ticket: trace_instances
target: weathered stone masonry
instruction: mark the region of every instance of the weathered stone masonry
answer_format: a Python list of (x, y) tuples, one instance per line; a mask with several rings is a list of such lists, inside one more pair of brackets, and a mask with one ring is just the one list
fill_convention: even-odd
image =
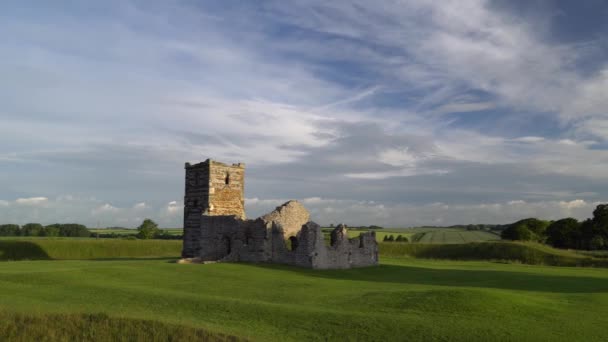
[(182, 258), (195, 258), (201, 261), (224, 261), (269, 262), (323, 269), (361, 267), (378, 264), (378, 248), (374, 232), (361, 233), (360, 237), (349, 239), (346, 228), (342, 224), (332, 231), (330, 245), (326, 245), (320, 226), (309, 220), (309, 212), (297, 201), (289, 201), (272, 212), (254, 220), (246, 220), (244, 205), (244, 164), (229, 165), (209, 160), (195, 165), (186, 164), (186, 185), (184, 203), (184, 236)]

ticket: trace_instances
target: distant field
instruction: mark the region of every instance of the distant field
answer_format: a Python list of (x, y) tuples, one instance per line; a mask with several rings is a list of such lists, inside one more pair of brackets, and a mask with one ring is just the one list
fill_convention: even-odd
[(429, 231), (421, 231), (416, 234), (420, 234), (418, 239), (414, 242), (422, 243), (441, 244), (459, 244), (471, 242), (478, 242), (496, 240), (501, 240), (499, 235), (485, 231), (478, 231), (472, 230), (470, 231), (462, 229), (429, 229)]
[[(120, 229), (97, 228), (89, 228), (89, 232), (90, 231), (94, 233), (105, 234), (113, 234), (124, 235), (137, 234), (137, 229), (126, 229), (128, 228)], [(161, 230), (166, 232), (172, 235), (183, 235), (183, 228), (161, 228)]]
[[(470, 230), (455, 228), (422, 228), (385, 229), (375, 230), (376, 234), (376, 240), (381, 243), (385, 236), (392, 235), (395, 239), (399, 234), (407, 238), (409, 242), (413, 243), (438, 244), (459, 244), (473, 242), (493, 241), (501, 239), (499, 235), (491, 232), (485, 231)], [(353, 229), (348, 231), (349, 237), (357, 237), (363, 230)], [(330, 229), (324, 229), (327, 233)]]
[[(401, 232), (380, 230), (374, 230), (376, 233), (376, 239), (378, 242), (383, 241), (384, 237), (392, 235), (396, 238), (398, 235), (402, 235), (404, 237), (408, 238), (409, 241), (411, 237), (414, 233), (405, 231)], [(366, 231), (358, 230), (348, 230), (348, 234), (349, 238), (358, 237), (361, 233)]]

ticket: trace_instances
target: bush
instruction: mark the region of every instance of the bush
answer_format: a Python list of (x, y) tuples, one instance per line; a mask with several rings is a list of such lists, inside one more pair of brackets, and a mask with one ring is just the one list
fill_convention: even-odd
[(408, 242), (408, 239), (405, 237), (401, 235), (398, 235), (395, 241), (398, 242)]

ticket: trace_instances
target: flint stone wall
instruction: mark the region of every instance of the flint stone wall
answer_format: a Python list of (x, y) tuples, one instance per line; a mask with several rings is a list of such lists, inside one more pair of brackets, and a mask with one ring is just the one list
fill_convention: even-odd
[[(332, 233), (331, 245), (327, 246), (320, 226), (311, 221), (303, 222), (309, 218), (308, 212), (302, 214), (306, 209), (296, 201), (290, 201), (279, 207), (271, 213), (254, 220), (244, 220), (236, 216), (202, 216), (201, 220), (199, 257), (203, 261), (218, 261), (269, 262), (318, 269), (340, 269), (378, 265), (378, 248), (375, 238), (375, 232), (362, 233), (358, 238), (349, 239), (346, 227), (339, 225)], [(302, 223), (299, 230), (295, 234), (291, 233), (286, 234), (282, 225), (286, 222), (293, 226)], [(290, 236), (292, 249), (287, 248), (285, 239)]]

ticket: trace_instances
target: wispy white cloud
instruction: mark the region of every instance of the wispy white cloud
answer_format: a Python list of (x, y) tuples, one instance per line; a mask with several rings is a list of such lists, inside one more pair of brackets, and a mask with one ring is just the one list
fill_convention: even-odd
[(32, 197), (30, 198), (19, 198), (15, 200), (15, 204), (19, 205), (34, 206), (39, 206), (44, 205), (48, 203), (48, 198), (44, 197)]
[[(529, 196), (540, 196), (554, 207), (577, 197), (589, 204), (608, 194), (607, 151), (600, 148), (608, 135), (607, 113), (608, 63), (598, 60), (595, 72), (577, 70), (578, 63), (588, 57), (591, 50), (547, 39), (537, 32), (543, 20), (532, 22), (499, 9), (482, 0), (448, 1), (369, 2), (365, 1), (266, 2), (262, 7), (245, 4), (230, 9), (206, 8), (206, 4), (111, 2), (91, 18), (82, 18), (76, 4), (60, 8), (41, 9), (45, 14), (12, 11), (7, 4), (0, 15), (0, 66), (3, 107), (0, 111), (0, 164), (7, 173), (0, 177), (0, 186), (9, 198), (23, 199), (0, 202), (0, 207), (36, 206), (36, 210), (18, 212), (31, 218), (50, 219), (53, 206), (63, 206), (64, 217), (87, 220), (94, 214), (97, 220), (128, 225), (147, 214), (178, 226), (182, 208), (180, 203), (168, 201), (183, 196), (183, 162), (211, 158), (248, 164), (247, 194), (254, 209), (271, 197), (338, 198), (344, 201), (374, 200), (380, 212), (401, 218), (388, 202), (405, 206), (446, 201), (444, 197), (460, 191), (461, 203), (499, 202), (503, 208), (512, 208), (505, 196), (520, 198), (543, 214), (542, 207)], [(98, 197), (102, 200), (84, 201), (54, 198), (66, 191), (78, 198)], [(435, 222), (435, 218), (412, 209), (408, 214)], [(325, 209), (348, 218), (353, 212)], [(477, 207), (469, 206), (471, 217)]]

